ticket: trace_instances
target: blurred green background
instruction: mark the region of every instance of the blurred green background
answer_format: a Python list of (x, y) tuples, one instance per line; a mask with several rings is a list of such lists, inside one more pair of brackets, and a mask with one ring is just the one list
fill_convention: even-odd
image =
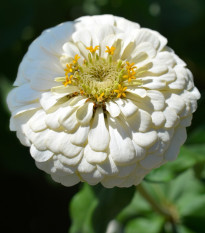
[[(189, 167), (184, 166), (181, 170), (191, 167), (200, 185), (204, 187), (205, 173), (203, 156), (205, 157), (205, 76), (205, 0), (161, 0), (157, 1), (149, 0), (138, 1), (120, 0), (56, 0), (8, 0), (1, 2), (0, 15), (0, 51), (1, 55), (0, 84), (0, 103), (1, 154), (0, 158), (1, 208), (3, 219), (0, 224), (1, 232), (30, 233), (62, 233), (67, 232), (71, 222), (68, 210), (69, 201), (79, 189), (80, 185), (69, 188), (64, 187), (51, 181), (47, 175), (36, 168), (33, 160), (29, 154), (29, 149), (21, 146), (14, 133), (9, 131), (9, 120), (10, 114), (6, 105), (6, 97), (15, 79), (18, 67), (30, 44), (43, 30), (63, 22), (73, 20), (83, 15), (110, 14), (121, 16), (138, 23), (143, 27), (147, 27), (158, 31), (168, 39), (168, 44), (185, 61), (195, 77), (195, 83), (202, 95), (198, 109), (194, 116), (193, 124), (188, 130), (188, 138), (185, 148), (181, 153), (190, 155), (181, 160), (182, 164), (190, 159)], [(201, 211), (199, 223), (196, 216), (188, 221), (193, 221), (188, 231), (181, 228), (177, 231), (171, 230), (166, 232), (191, 232), (204, 233), (205, 229), (200, 227), (205, 219), (205, 212)], [(126, 232), (141, 233), (159, 232), (164, 233), (166, 228), (154, 232), (151, 224), (150, 228), (143, 227), (146, 221), (139, 225), (134, 224), (127, 228)], [(151, 179), (158, 174), (147, 177), (147, 182)], [(194, 163), (191, 158), (201, 158)], [(152, 222), (153, 216), (149, 216), (150, 220), (147, 224)], [(117, 219), (121, 221), (126, 213)], [(199, 191), (204, 195), (205, 188)], [(157, 218), (153, 227), (159, 222)], [(180, 171), (173, 170), (176, 174)], [(135, 226), (139, 229), (137, 232)]]

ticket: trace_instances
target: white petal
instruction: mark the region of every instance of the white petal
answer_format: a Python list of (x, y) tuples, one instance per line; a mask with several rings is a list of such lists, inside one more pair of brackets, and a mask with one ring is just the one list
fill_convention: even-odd
[(151, 116), (152, 118), (152, 123), (153, 123), (156, 128), (157, 126), (157, 128), (162, 126), (165, 122), (165, 118), (164, 114), (160, 111), (157, 111), (153, 112)]
[(129, 92), (137, 96), (137, 97), (141, 97), (142, 98), (146, 97), (147, 93), (147, 91), (146, 90), (141, 88), (136, 88), (131, 86), (127, 88), (126, 91), (127, 92)]
[(122, 121), (120, 121), (116, 118), (112, 119), (111, 117), (108, 117), (108, 121), (110, 137), (110, 147), (109, 145), (110, 150), (110, 154), (112, 158), (116, 164), (127, 164), (134, 161), (135, 159), (135, 150), (131, 140), (130, 137), (129, 133), (125, 127), (126, 127)]
[(30, 141), (25, 135), (26, 134), (21, 133), (23, 132), (17, 131), (16, 134), (17, 137), (24, 146), (26, 146), (30, 147), (31, 146), (31, 142)]
[(77, 111), (76, 112), (76, 117), (79, 123), (84, 124), (85, 124), (89, 123), (93, 115), (93, 104), (94, 106), (93, 102), (88, 102), (83, 105), (84, 106), (79, 107)]
[(35, 163), (38, 169), (39, 168), (41, 170), (42, 170), (48, 173), (49, 174), (51, 174), (51, 171), (54, 165), (53, 163), (53, 159), (51, 159), (44, 162), (41, 162), (35, 161)]
[(48, 51), (53, 51), (51, 52), (57, 55), (58, 55), (62, 53), (62, 46), (70, 36), (74, 30), (74, 23), (72, 22), (67, 22), (56, 26), (50, 29), (45, 30), (41, 35), (42, 36), (38, 38), (40, 41), (41, 46)]
[(154, 61), (154, 66), (162, 64), (167, 66), (168, 67), (174, 67), (176, 64), (176, 62), (172, 54), (166, 51), (164, 51), (159, 53), (158, 53), (156, 57), (154, 58), (153, 63)]
[(37, 161), (40, 162), (44, 162), (48, 160), (53, 156), (53, 152), (49, 151), (50, 150), (41, 151), (37, 150), (35, 146), (33, 144), (30, 149), (31, 156)]
[(108, 156), (106, 161), (103, 161), (105, 162), (101, 164), (97, 164), (97, 167), (101, 174), (102, 173), (104, 175), (110, 175), (108, 176), (114, 175), (118, 173), (118, 168), (110, 155)]
[(60, 127), (60, 123), (59, 120), (60, 116), (64, 113), (64, 108), (60, 108), (60, 106), (56, 111), (49, 113), (46, 114), (46, 117), (45, 122), (48, 127), (54, 129), (58, 129)]
[(135, 149), (137, 161), (141, 160), (145, 157), (146, 153), (146, 150), (135, 143), (135, 141), (132, 141), (133, 145)]
[(40, 96), (40, 92), (38, 92), (34, 90), (30, 87), (30, 84), (25, 84), (21, 86), (14, 89), (13, 91), (15, 91), (15, 101), (25, 103), (29, 103), (33, 101), (38, 99)]
[[(57, 76), (54, 76), (53, 79), (49, 80), (46, 80), (42, 78), (40, 79), (35, 78), (37, 79), (32, 79), (30, 84), (31, 88), (32, 88), (39, 91), (50, 91), (50, 89), (56, 85), (56, 81), (55, 83), (54, 78)], [(59, 75), (60, 74), (56, 75), (59, 76)]]
[(73, 33), (72, 38), (75, 43), (77, 42), (81, 42), (82, 43), (86, 46), (89, 47), (91, 44), (91, 40), (92, 40), (90, 32), (86, 29), (82, 29), (82, 30), (77, 31)]
[(138, 45), (144, 42), (149, 42), (156, 50), (159, 47), (160, 43), (160, 42), (157, 36), (153, 34), (153, 31), (148, 29), (142, 28), (138, 31), (138, 35), (137, 33), (135, 42), (137, 46)]
[(77, 155), (81, 152), (82, 149), (83, 148), (72, 144), (70, 141), (70, 135), (66, 134), (68, 133), (60, 132), (60, 133), (56, 133), (56, 135), (53, 135), (52, 140), (50, 139), (49, 143), (47, 143), (50, 148), (54, 150), (52, 151), (58, 151), (58, 153), (61, 153), (70, 158), (71, 158)]
[(135, 114), (132, 116), (128, 118), (127, 119), (128, 125), (129, 123), (130, 128), (132, 131), (133, 132), (138, 132), (138, 131), (142, 132), (146, 132), (151, 126), (151, 116), (147, 112), (140, 109), (139, 110), (136, 114)]
[(172, 129), (166, 130), (168, 129), (164, 130), (166, 129), (160, 129), (162, 130), (158, 130), (158, 136), (163, 142), (168, 143), (169, 143), (174, 133), (174, 129)]
[(47, 147), (48, 148), (56, 154), (62, 153), (60, 151), (61, 149), (61, 145), (62, 147), (61, 143), (63, 139), (64, 135), (64, 133), (57, 132), (49, 129), (49, 133), (45, 143)]
[(140, 27), (140, 25), (138, 23), (132, 22), (124, 18), (115, 16), (116, 26), (124, 32), (128, 32), (128, 33), (133, 30), (139, 29)]
[[(91, 44), (94, 46), (100, 45), (101, 42), (106, 36), (114, 34), (114, 28), (112, 26), (108, 25), (103, 25), (99, 27), (99, 25), (95, 25), (97, 26), (94, 26), (92, 31), (91, 31), (93, 43)], [(102, 51), (102, 54), (104, 54), (104, 51)]]
[(85, 147), (84, 151), (84, 155), (87, 161), (88, 162), (92, 164), (93, 163), (99, 163), (97, 164), (101, 163), (106, 160), (107, 156), (107, 153), (105, 152), (98, 152), (94, 151), (90, 148), (89, 144)]
[(131, 116), (138, 111), (138, 108), (131, 100), (127, 99), (123, 100), (125, 99), (115, 99), (114, 101), (117, 103), (121, 111), (125, 117), (129, 117)]
[(63, 45), (63, 50), (65, 54), (68, 58), (74, 58), (76, 54), (80, 55), (80, 53), (77, 47), (74, 43), (68, 42)]
[(57, 156), (59, 160), (62, 164), (64, 164), (68, 166), (76, 166), (80, 161), (83, 155), (83, 151), (82, 150), (79, 154), (72, 158), (65, 157), (64, 155), (60, 154)]
[(192, 115), (189, 115), (189, 116), (183, 119), (181, 119), (180, 124), (181, 126), (186, 127), (190, 126), (191, 124), (192, 119)]
[(133, 133), (133, 140), (140, 146), (145, 147), (149, 147), (153, 145), (157, 140), (158, 139), (156, 131), (149, 131), (151, 132), (141, 133)]
[(65, 176), (60, 177), (60, 183), (64, 185), (65, 186), (69, 187), (74, 185), (80, 182), (80, 181), (79, 177), (75, 174), (71, 174), (73, 175)]
[[(68, 89), (68, 92), (64, 93), (56, 94), (52, 92), (46, 92), (42, 93), (40, 100), (40, 103), (41, 105), (44, 109), (46, 111), (50, 109), (52, 107), (57, 103), (58, 103), (59, 99), (60, 99), (69, 94), (70, 94)], [(74, 91), (73, 89), (72, 91)]]
[(133, 56), (131, 61), (137, 64), (139, 55), (140, 54), (142, 53), (147, 55), (145, 56), (151, 58), (155, 57), (157, 51), (154, 48), (151, 43), (147, 42), (143, 42), (139, 44), (132, 53), (132, 57)]
[(183, 98), (180, 97), (180, 96), (173, 93), (172, 93), (169, 98), (166, 99), (166, 103), (167, 103), (169, 107), (173, 108), (176, 112), (178, 114), (183, 111), (183, 110), (185, 107), (185, 103), (183, 99)]
[(181, 127), (177, 128), (175, 133), (171, 141), (171, 143), (166, 153), (165, 154), (165, 159), (169, 161), (171, 161), (175, 159), (176, 159), (177, 156), (179, 152), (180, 147), (185, 141), (187, 136), (186, 133), (186, 129), (184, 127)]
[(123, 40), (122, 39), (122, 43), (121, 54), (120, 52), (121, 56), (121, 60), (130, 59), (130, 56), (133, 50), (134, 46), (134, 39), (130, 38), (129, 39), (127, 38)]
[(104, 187), (108, 188), (112, 188), (116, 186), (118, 186), (125, 180), (122, 178), (117, 177), (119, 176), (115, 176), (111, 177), (107, 177), (102, 180), (102, 182), (101, 182)]
[(183, 90), (185, 88), (186, 84), (186, 82), (188, 82), (185, 78), (187, 75), (185, 68), (180, 66), (176, 66), (174, 70), (175, 70), (177, 78), (176, 81), (173, 82), (169, 84), (169, 87), (172, 89)]
[(104, 115), (102, 108), (97, 108), (95, 113), (91, 128), (88, 137), (88, 141), (91, 148), (96, 151), (103, 151), (108, 147), (110, 138), (109, 135), (105, 122)]
[(51, 89), (52, 92), (57, 93), (59, 94), (57, 96), (56, 94), (56, 99), (58, 99), (64, 97), (66, 95), (67, 95), (71, 94), (75, 92), (79, 92), (79, 88), (77, 86), (67, 85), (66, 87), (63, 85), (59, 85), (61, 86), (56, 86)]
[(138, 65), (140, 64), (138, 63), (145, 62), (145, 60), (146, 60), (148, 56), (145, 52), (141, 52), (136, 54), (133, 52), (132, 53), (133, 57), (130, 58), (130, 62), (132, 63), (133, 62)]
[(149, 31), (152, 31), (153, 34), (156, 35), (160, 42), (159, 44), (158, 51), (159, 51), (163, 50), (167, 43), (167, 39), (159, 33), (157, 31), (151, 30)]
[(40, 110), (36, 112), (31, 118), (28, 123), (29, 123), (30, 126), (32, 130), (36, 132), (39, 131), (43, 130), (47, 128), (47, 126), (45, 122), (46, 113), (42, 110)]
[(179, 119), (178, 115), (177, 115), (175, 110), (171, 108), (167, 107), (164, 112), (163, 112), (166, 119), (165, 127), (167, 128), (171, 128), (173, 127), (178, 123)]
[(71, 115), (66, 118), (63, 118), (65, 119), (61, 121), (62, 126), (69, 132), (70, 132), (75, 129), (75, 128), (79, 126), (79, 124), (76, 118), (76, 112), (73, 112)]
[(81, 173), (81, 176), (84, 181), (88, 182), (88, 184), (92, 185), (96, 185), (98, 183), (103, 179), (103, 175), (97, 170), (94, 171), (89, 173)]
[(25, 127), (28, 128), (28, 124), (27, 123), (31, 117), (35, 114), (36, 110), (32, 110), (34, 111), (30, 111), (24, 112), (24, 113), (14, 117), (12, 116), (10, 120), (10, 130), (13, 131), (22, 131), (20, 132), (24, 133)]
[(87, 162), (87, 160), (83, 157), (81, 161), (78, 166), (78, 170), (81, 174), (84, 173), (88, 173), (88, 174), (92, 172), (96, 169), (96, 166), (93, 165)]
[(57, 156), (54, 156), (53, 159), (54, 163), (54, 167), (51, 170), (52, 173), (56, 173), (56, 175), (63, 177), (67, 176), (65, 175), (70, 175), (74, 174), (74, 173), (76, 169), (75, 167), (71, 167), (61, 163), (57, 158)]
[(120, 112), (120, 109), (118, 105), (112, 101), (108, 100), (105, 104), (106, 104), (106, 109), (112, 117), (116, 117), (119, 116)]
[(157, 90), (164, 89), (166, 87), (166, 83), (161, 81), (160, 79), (152, 79), (151, 82), (144, 82), (144, 80), (142, 80), (143, 82), (142, 87), (145, 88), (152, 90)]
[(158, 91), (154, 90), (148, 90), (147, 92), (147, 96), (151, 97), (150, 98), (150, 100), (154, 107), (154, 110), (159, 111), (163, 109), (165, 105), (165, 100), (163, 94)]
[(26, 135), (34, 145), (39, 151), (43, 151), (49, 149), (46, 144), (47, 138), (49, 134), (50, 130), (48, 129), (36, 133), (32, 131), (32, 130), (28, 128), (25, 132)]
[(78, 30), (79, 29), (87, 27), (90, 27), (88, 26), (92, 27), (94, 25), (92, 24), (97, 25), (114, 25), (114, 23), (115, 17), (112, 15), (106, 14), (104, 15), (87, 16), (85, 16), (81, 17), (76, 20), (75, 22), (79, 24), (80, 25), (75, 25), (78, 26)]
[(34, 103), (32, 104), (24, 105), (18, 108), (12, 112), (12, 116), (17, 117), (22, 114), (24, 114), (29, 111), (37, 111), (41, 107), (39, 103)]
[(75, 145), (82, 145), (87, 141), (88, 135), (90, 129), (90, 125), (79, 125), (79, 126), (75, 133), (72, 134), (70, 139), (71, 143), (73, 143)]
[(136, 167), (136, 163), (133, 164), (124, 166), (118, 166), (119, 174), (118, 172), (118, 177), (125, 177), (129, 175), (130, 175), (130, 172), (131, 174)]
[(148, 155), (147, 157), (140, 161), (141, 166), (142, 166), (146, 169), (150, 169), (155, 168), (158, 164), (159, 166), (160, 162), (164, 159), (163, 158), (162, 156), (152, 155)]

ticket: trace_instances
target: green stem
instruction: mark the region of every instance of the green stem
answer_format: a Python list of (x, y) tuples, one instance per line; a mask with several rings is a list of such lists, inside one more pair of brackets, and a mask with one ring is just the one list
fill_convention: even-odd
[(143, 196), (146, 201), (151, 205), (154, 210), (163, 216), (169, 221), (172, 223), (176, 223), (176, 219), (175, 217), (170, 210), (165, 208), (155, 201), (155, 199), (151, 196), (150, 195), (147, 191), (143, 186), (142, 184), (141, 184), (137, 186), (137, 189), (141, 195), (142, 196)]

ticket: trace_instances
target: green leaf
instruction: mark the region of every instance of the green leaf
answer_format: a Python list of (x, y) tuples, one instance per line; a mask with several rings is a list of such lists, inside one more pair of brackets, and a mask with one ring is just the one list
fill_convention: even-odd
[(145, 214), (149, 213), (149, 214), (153, 212), (152, 208), (151, 207), (147, 202), (139, 193), (140, 192), (135, 192), (135, 194), (132, 200), (129, 205), (128, 205), (118, 214), (117, 219), (119, 222), (125, 225), (129, 220)]
[(160, 233), (163, 225), (164, 223), (164, 219), (160, 216), (153, 214), (146, 218), (144, 218), (140, 217), (130, 221), (126, 226), (125, 229), (125, 233)]
[(92, 233), (94, 232), (92, 226), (91, 220), (93, 211), (97, 204), (97, 199), (96, 199), (92, 189), (89, 185), (85, 184), (84, 184), (82, 188), (73, 198), (70, 205), (70, 212), (72, 221), (72, 225), (70, 231), (68, 232), (73, 233)]
[(0, 97), (3, 101), (3, 106), (6, 111), (10, 114), (6, 101), (7, 96), (9, 92), (12, 88), (12, 86), (9, 80), (4, 76), (0, 76)]
[(196, 233), (192, 231), (186, 227), (182, 225), (179, 225), (177, 228), (177, 232), (180, 233)]
[(189, 144), (204, 144), (205, 140), (205, 123), (204, 125), (200, 125), (200, 127), (196, 128), (189, 136), (187, 142)]
[(96, 197), (98, 200), (98, 204), (93, 214), (93, 225), (96, 233), (104, 233), (108, 224), (110, 220), (114, 219), (117, 215), (123, 209), (129, 204), (132, 199), (135, 192), (135, 187), (127, 188), (118, 188), (106, 189), (101, 186), (100, 190), (96, 192)]
[(166, 163), (166, 164), (157, 169), (155, 169), (147, 175), (145, 180), (152, 182), (166, 182), (170, 181), (180, 174), (181, 173), (194, 166), (198, 164), (205, 163), (205, 145), (203, 144), (198, 144), (200, 145), (196, 145), (182, 146), (178, 157), (175, 161)]
[(123, 188), (117, 188), (107, 189), (100, 185), (93, 186), (89, 186), (89, 185), (85, 183), (82, 188), (74, 197), (71, 202), (70, 210), (72, 222), (72, 227), (71, 225), (70, 233), (104, 233), (106, 230), (108, 224), (111, 220), (115, 218), (118, 213), (128, 205), (133, 197), (135, 191), (135, 187), (127, 188), (121, 189)]
[[(174, 215), (176, 220), (175, 227), (177, 228), (177, 232), (193, 232), (198, 233), (205, 232), (204, 218), (205, 214), (205, 188), (202, 182), (197, 179), (194, 173), (193, 169), (189, 169), (170, 182), (158, 184), (144, 182), (143, 186), (146, 190), (149, 195), (154, 199), (156, 203), (164, 209), (171, 211)], [(167, 230), (164, 232), (173, 232), (168, 230)]]

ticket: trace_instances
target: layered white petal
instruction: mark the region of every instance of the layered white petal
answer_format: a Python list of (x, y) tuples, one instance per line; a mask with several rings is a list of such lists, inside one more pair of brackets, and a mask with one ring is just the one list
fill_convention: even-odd
[[(167, 45), (167, 40), (157, 32), (146, 28), (140, 28), (139, 24), (131, 22), (123, 18), (110, 15), (102, 15), (100, 16), (85, 16), (74, 21), (65, 23), (44, 31), (30, 46), (20, 65), (15, 83), (16, 87), (8, 95), (7, 102), (12, 115), (10, 122), (10, 129), (17, 132), (17, 136), (22, 144), (30, 147), (30, 152), (35, 161), (38, 168), (50, 174), (55, 181), (67, 186), (72, 186), (82, 181), (94, 185), (100, 182), (107, 188), (117, 187), (127, 187), (139, 184), (147, 173), (168, 161), (173, 160), (177, 157), (180, 147), (186, 139), (186, 127), (191, 124), (192, 114), (196, 109), (200, 94), (194, 85), (192, 73), (186, 68), (186, 64)], [(88, 64), (84, 60), (88, 60), (90, 46), (99, 46), (99, 50), (92, 54), (94, 67), (97, 59), (96, 54), (110, 64), (122, 70), (120, 74), (116, 72), (114, 76), (105, 76), (113, 82), (111, 91), (108, 86), (101, 90), (90, 90), (90, 83), (85, 92), (82, 80), (78, 82), (81, 76), (77, 76), (82, 70), (76, 66), (72, 68), (76, 70), (76, 75), (70, 83), (64, 83), (70, 76), (65, 77), (66, 65), (74, 60), (76, 55), (80, 57), (78, 61), (82, 69)], [(134, 65), (136, 79), (126, 80), (123, 76), (128, 70), (128, 64)], [(116, 91), (120, 85), (125, 88), (122, 92), (120, 98), (116, 98)], [(105, 52), (107, 46), (115, 48), (113, 56)], [(98, 80), (101, 86), (103, 80)], [(91, 76), (95, 79), (98, 74)], [(98, 94), (104, 93), (100, 98)]]
[(88, 137), (88, 142), (91, 148), (96, 151), (104, 151), (108, 147), (110, 138), (107, 127), (105, 123), (104, 114), (102, 108), (97, 108), (95, 113), (94, 116), (92, 124)]

